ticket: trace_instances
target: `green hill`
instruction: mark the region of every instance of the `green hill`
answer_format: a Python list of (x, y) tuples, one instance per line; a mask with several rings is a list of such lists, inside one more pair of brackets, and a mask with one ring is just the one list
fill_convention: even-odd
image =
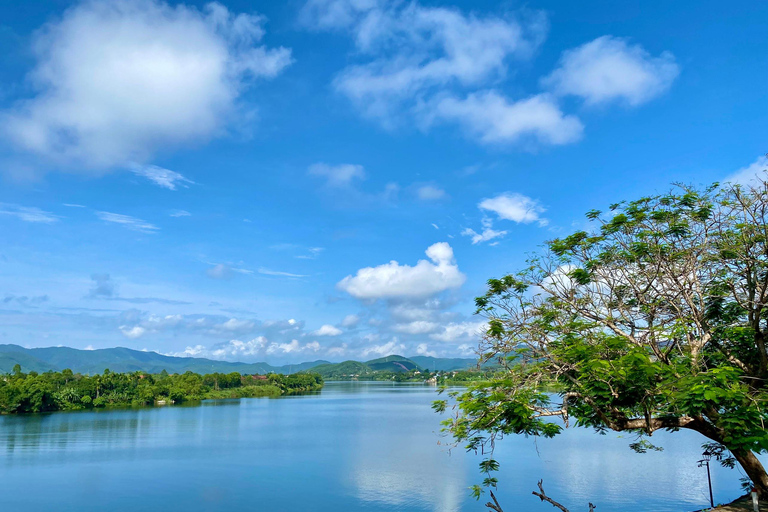
[(324, 379), (329, 380), (359, 376), (365, 376), (371, 374), (373, 371), (369, 366), (360, 362), (350, 360), (335, 364), (331, 363), (316, 366), (311, 368), (310, 371), (320, 374)]
[(375, 371), (383, 370), (397, 372), (404, 372), (421, 369), (413, 360), (397, 355), (388, 356), (368, 361), (365, 364), (370, 368)]
[(121, 347), (95, 350), (80, 350), (67, 347), (25, 348), (15, 345), (0, 345), (0, 373), (9, 373), (15, 364), (19, 364), (25, 372), (31, 371), (42, 372), (50, 370), (58, 371), (68, 368), (77, 373), (90, 374), (102, 373), (106, 369), (119, 373), (141, 371), (152, 373), (159, 373), (164, 370), (170, 373), (182, 373), (189, 371), (202, 374), (215, 372), (251, 374), (280, 373), (284, 374), (300, 372), (322, 364), (329, 364), (328, 361), (316, 361), (292, 365), (274, 366), (264, 363), (250, 363), (219, 361), (202, 358), (192, 358), (167, 356), (153, 352), (144, 352)]

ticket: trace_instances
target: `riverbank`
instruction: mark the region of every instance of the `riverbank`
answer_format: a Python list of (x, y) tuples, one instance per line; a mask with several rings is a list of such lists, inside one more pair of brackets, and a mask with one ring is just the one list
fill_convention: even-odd
[(75, 374), (69, 370), (39, 374), (35, 372), (23, 373), (17, 366), (13, 373), (0, 377), (0, 414), (15, 414), (145, 406), (174, 404), (212, 399), (271, 397), (307, 392), (319, 391), (325, 382), (319, 375), (304, 373), (288, 375), (273, 374), (265, 375), (244, 375), (234, 372), (227, 374), (215, 373), (202, 375), (189, 372), (182, 374), (169, 374), (164, 371), (158, 374), (149, 374), (140, 372), (126, 373), (114, 373), (107, 370), (102, 374), (94, 375)]
[[(745, 495), (728, 504), (718, 506), (713, 509), (705, 509), (695, 512), (703, 512), (707, 510), (722, 512), (753, 512), (752, 500), (750, 495)], [(768, 500), (763, 500), (759, 505), (759, 512), (768, 512)]]

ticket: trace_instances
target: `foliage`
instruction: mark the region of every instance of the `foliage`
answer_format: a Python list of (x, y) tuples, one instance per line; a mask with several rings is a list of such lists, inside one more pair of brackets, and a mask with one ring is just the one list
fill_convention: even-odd
[(165, 372), (154, 375), (141, 372), (127, 373), (113, 373), (108, 370), (92, 376), (75, 374), (70, 370), (41, 373), (32, 372), (24, 374), (18, 365), (13, 372), (0, 378), (0, 413), (26, 413), (136, 405), (150, 405), (161, 401), (176, 403), (214, 398), (233, 398), (270, 396), (320, 390), (324, 381), (319, 375), (306, 374), (255, 376), (236, 373), (215, 373), (203, 375), (188, 372), (181, 374), (169, 374)]
[[(591, 232), (582, 231), (547, 243), (545, 251), (529, 259), (523, 271), (488, 281), (488, 293), (476, 299), (478, 313), (487, 317), (490, 325), (480, 346), (482, 362), (496, 360), (505, 370), (487, 381), (473, 384), (464, 392), (455, 394), (454, 415), (445, 422), (446, 430), (470, 450), (493, 451), (493, 443), (502, 435), (517, 434), (552, 437), (572, 422), (602, 432), (609, 429), (649, 436), (656, 430), (691, 429), (728, 450), (762, 493), (768, 493), (768, 476), (755, 454), (767, 451), (768, 356), (765, 341), (768, 318), (768, 184), (747, 188), (714, 185), (703, 190), (678, 185), (670, 193), (612, 205), (608, 214), (593, 210), (587, 216), (597, 227)], [(641, 453), (654, 446), (642, 439), (632, 446)], [(438, 402), (435, 409), (444, 411), (448, 403)]]

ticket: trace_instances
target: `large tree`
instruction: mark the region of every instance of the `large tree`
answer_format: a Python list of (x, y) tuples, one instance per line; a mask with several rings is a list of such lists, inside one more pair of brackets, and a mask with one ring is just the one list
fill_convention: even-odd
[[(488, 281), (488, 293), (476, 299), (479, 314), (487, 316), (489, 328), (480, 345), (481, 361), (497, 360), (504, 368), (495, 378), (472, 386), (456, 396), (455, 414), (446, 421), (446, 429), (470, 450), (492, 445), (499, 436), (514, 434), (554, 436), (571, 422), (600, 431), (632, 432), (639, 436), (633, 447), (641, 452), (651, 445), (647, 437), (660, 429), (698, 431), (713, 448), (731, 452), (726, 462), (739, 463), (763, 497), (768, 495), (768, 475), (756, 455), (767, 451), (768, 354), (766, 350), (768, 319), (768, 183), (761, 181), (750, 187), (712, 185), (704, 190), (678, 185), (670, 193), (612, 205), (608, 212), (592, 211), (587, 214), (594, 228), (551, 241), (521, 272)], [(487, 472), (499, 466), (491, 457), (480, 465)], [(434, 404), (439, 411), (447, 407), (444, 400)], [(485, 484), (496, 484), (490, 475)]]

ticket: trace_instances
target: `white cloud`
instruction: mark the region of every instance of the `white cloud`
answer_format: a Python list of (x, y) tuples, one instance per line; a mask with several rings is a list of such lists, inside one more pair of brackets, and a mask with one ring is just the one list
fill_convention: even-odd
[(160, 228), (152, 224), (137, 218), (126, 215), (101, 211), (96, 212), (96, 214), (101, 220), (122, 225), (129, 229), (145, 233), (156, 233)]
[(415, 2), (388, 6), (383, 3), (337, 0), (308, 2), (304, 13), (314, 10), (317, 27), (347, 28), (353, 33), (359, 53), (369, 58), (364, 64), (349, 66), (334, 80), (334, 86), (349, 97), (370, 116), (386, 117), (394, 104), (419, 98), (453, 85), (472, 86), (503, 76), (507, 70), (507, 60), (513, 57), (528, 57), (540, 43), (546, 30), (546, 21), (540, 16), (525, 24), (511, 18), (467, 16), (456, 9), (441, 7), (425, 7)]
[(416, 350), (417, 355), (419, 355), (431, 357), (437, 357), (437, 353), (435, 351), (431, 351), (428, 349), (428, 345), (426, 343), (422, 343), (417, 345)]
[(325, 324), (318, 329), (312, 332), (311, 334), (317, 336), (337, 336), (342, 334), (342, 330), (334, 326), (329, 324)]
[(447, 243), (442, 242), (431, 245), (425, 252), (431, 261), (421, 260), (414, 266), (400, 265), (396, 260), (376, 267), (368, 267), (358, 270), (355, 276), (347, 276), (338, 283), (337, 287), (358, 299), (419, 298), (428, 297), (449, 289), (461, 287), (466, 278), (459, 270), (454, 259), (452, 247)]
[(185, 210), (173, 210), (168, 214), (172, 217), (177, 217), (175, 218), (191, 216), (192, 214), (189, 212)]
[(328, 185), (332, 187), (350, 187), (355, 180), (361, 180), (365, 178), (364, 166), (352, 164), (341, 164), (333, 166), (322, 163), (317, 163), (310, 166), (308, 170), (308, 174), (324, 177)]
[[(358, 57), (362, 62), (348, 66), (333, 81), (335, 89), (345, 95), (367, 116), (377, 119), (388, 127), (402, 121), (400, 117), (412, 117), (425, 129), (436, 121), (456, 121), (479, 135), (484, 142), (513, 142), (522, 133), (536, 133), (540, 140), (557, 144), (574, 141), (580, 135), (581, 125), (575, 118), (565, 117), (553, 103), (531, 99), (509, 105), (507, 101), (490, 101), (500, 96), (488, 91), (459, 100), (468, 92), (477, 92), (506, 77), (511, 60), (529, 58), (544, 39), (548, 24), (545, 16), (539, 13), (522, 17), (465, 14), (456, 8), (423, 6), (417, 2), (390, 2), (371, 0), (308, 0), (302, 12), (302, 19), (310, 28), (348, 31), (354, 38)], [(492, 121), (483, 120), (488, 115)]]
[(479, 338), (488, 327), (487, 323), (483, 321), (471, 322), (450, 323), (444, 326), (441, 332), (430, 334), (430, 338), (438, 341), (447, 342), (465, 341)]
[(341, 357), (345, 355), (347, 350), (348, 345), (346, 343), (342, 343), (341, 345), (333, 347), (328, 348), (326, 352), (328, 356)]
[(58, 221), (60, 217), (49, 212), (44, 211), (36, 207), (26, 207), (14, 204), (0, 203), (0, 215), (5, 215), (15, 217), (18, 219), (26, 222), (50, 224)]
[(167, 354), (177, 357), (204, 357), (206, 354), (206, 346), (197, 344), (199, 345), (189, 346), (182, 352), (179, 352), (171, 354)]
[(230, 318), (230, 319), (222, 323), (214, 325), (213, 329), (218, 331), (237, 332), (248, 332), (254, 329), (255, 325), (254, 321), (246, 320), (241, 320), (234, 318)]
[(267, 356), (278, 356), (293, 355), (305, 353), (316, 353), (324, 349), (316, 340), (302, 345), (297, 339), (283, 343), (271, 341), (266, 336), (259, 336), (248, 341), (243, 341), (235, 339), (215, 345), (210, 349), (203, 345), (188, 346), (183, 352), (172, 353), (167, 355), (186, 357), (207, 357), (215, 359), (232, 359), (236, 360), (245, 359), (263, 358)]
[(768, 156), (764, 155), (759, 157), (750, 165), (739, 170), (724, 180), (724, 181), (742, 185), (756, 185), (759, 179), (765, 180), (768, 179), (766, 172), (768, 169)]
[(361, 358), (366, 358), (371, 356), (380, 357), (401, 353), (407, 348), (403, 344), (399, 342), (398, 338), (394, 337), (390, 342), (384, 344), (371, 346), (363, 348), (360, 352)]
[(428, 122), (440, 119), (455, 121), (460, 123), (483, 143), (515, 143), (527, 137), (532, 138), (541, 143), (560, 145), (574, 142), (582, 138), (583, 124), (574, 116), (564, 114), (551, 96), (543, 94), (512, 102), (495, 91), (490, 90), (470, 94), (465, 98), (450, 97), (442, 98), (434, 104)]
[(563, 53), (558, 69), (542, 81), (545, 85), (552, 88), (557, 94), (581, 96), (590, 105), (606, 103), (618, 100), (623, 101), (632, 106), (639, 105), (652, 99), (667, 91), (679, 73), (679, 68), (672, 54), (665, 51), (657, 57), (652, 57), (641, 45), (631, 45), (624, 39), (607, 36), (603, 36), (576, 48)]
[(140, 326), (135, 326), (131, 327), (124, 325), (118, 327), (123, 335), (131, 339), (135, 339), (141, 337), (146, 331), (146, 329)]
[(186, 178), (181, 174), (177, 172), (154, 165), (145, 165), (133, 164), (128, 167), (130, 171), (139, 176), (146, 178), (162, 188), (166, 188), (170, 190), (176, 190), (177, 186), (187, 186), (186, 183), (194, 184), (194, 182)]
[(91, 343), (82, 349), (84, 350), (91, 351), (96, 349), (94, 347)]
[[(267, 268), (262, 267), (257, 270), (258, 274), (273, 276), (282, 277), (299, 278), (308, 277), (305, 275), (292, 273), (281, 271), (272, 270)], [(243, 269), (234, 269), (237, 270), (245, 270)], [(249, 271), (244, 272), (248, 273)]]
[(421, 200), (426, 201), (430, 201), (442, 199), (446, 196), (446, 192), (442, 189), (438, 187), (431, 185), (422, 185), (417, 190), (417, 197)]
[(483, 230), (479, 233), (470, 228), (465, 228), (460, 234), (464, 236), (470, 236), (472, 239), (472, 245), (476, 244), (505, 236), (508, 232), (501, 229), (501, 231), (492, 229), (492, 221), (488, 218), (484, 218), (482, 221)]
[(547, 225), (547, 220), (542, 218), (540, 214), (546, 211), (539, 203), (539, 202), (521, 194), (506, 192), (495, 197), (482, 200), (478, 205), (479, 209), (495, 212), (500, 219), (510, 220), (519, 223), (528, 223), (537, 222), (541, 225)]
[(413, 321), (408, 323), (394, 324), (391, 328), (397, 332), (416, 335), (419, 334), (424, 334), (432, 332), (438, 328), (438, 323), (427, 321)]
[(346, 316), (345, 316), (341, 323), (342, 327), (349, 328), (354, 328), (359, 323), (360, 319), (358, 315), (351, 314)]
[(35, 35), (32, 48), (36, 66), (28, 77), (36, 92), (35, 96), (19, 103), (1, 115), (5, 136), (18, 149), (58, 165), (85, 172), (98, 172), (136, 162), (145, 163), (158, 150), (205, 140), (223, 133), (227, 123), (236, 115), (238, 98), (254, 78), (272, 78), (292, 62), (290, 50), (285, 48), (271, 49), (259, 44), (264, 35), (264, 18), (258, 15), (234, 14), (218, 3), (210, 3), (202, 11), (182, 4), (172, 6), (160, 0), (104, 0), (82, 2), (67, 10), (61, 18), (46, 25)]

